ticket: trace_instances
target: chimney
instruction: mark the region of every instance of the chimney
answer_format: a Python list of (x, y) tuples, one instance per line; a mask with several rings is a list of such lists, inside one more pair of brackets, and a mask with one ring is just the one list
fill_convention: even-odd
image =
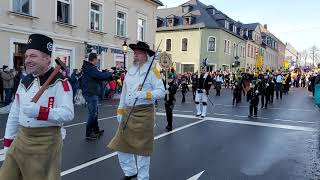
[(267, 29), (267, 24), (264, 24), (264, 28)]

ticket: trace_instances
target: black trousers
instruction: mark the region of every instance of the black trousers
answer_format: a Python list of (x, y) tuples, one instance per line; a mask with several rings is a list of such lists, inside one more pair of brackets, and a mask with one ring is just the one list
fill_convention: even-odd
[(221, 90), (220, 89), (216, 89), (216, 96), (220, 96), (220, 92)]
[(254, 112), (254, 115), (257, 115), (258, 107), (258, 105), (256, 105), (250, 104), (249, 108), (249, 112), (250, 116), (252, 116)]
[(267, 107), (270, 102), (270, 98), (271, 94), (267, 93), (265, 95), (265, 105), (264, 105), (266, 109)]
[(195, 99), (196, 93), (196, 89), (193, 89), (193, 99)]
[(185, 101), (185, 94), (187, 93), (183, 92), (182, 93), (182, 103), (186, 102)]
[(261, 106), (261, 108), (263, 108), (265, 104), (265, 100), (266, 96), (265, 94), (260, 94)]
[(167, 120), (167, 125), (168, 127), (172, 127), (173, 117), (173, 108), (170, 107), (170, 105), (165, 105)]
[(271, 91), (270, 94), (269, 102), (272, 103), (273, 103), (274, 97), (274, 91)]

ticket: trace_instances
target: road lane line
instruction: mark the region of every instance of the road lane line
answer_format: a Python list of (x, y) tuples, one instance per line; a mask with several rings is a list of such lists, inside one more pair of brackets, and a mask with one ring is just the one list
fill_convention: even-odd
[[(85, 124), (88, 122), (80, 122), (82, 123), (78, 123), (64, 126), (66, 128), (72, 127)], [(109, 119), (116, 118), (116, 116), (110, 116), (112, 117), (102, 118), (98, 119), (98, 121), (101, 121)], [(4, 140), (3, 137), (1, 140), (0, 138), (0, 142)]]
[[(213, 121), (230, 123), (237, 124), (252, 125), (254, 126), (269, 127), (283, 129), (294, 130), (312, 132), (317, 132), (318, 130), (313, 128), (301, 126), (295, 126), (289, 125), (277, 124), (269, 123), (257, 122), (242, 120), (226, 119), (222, 118), (206, 117), (205, 120)], [(180, 117), (184, 118), (195, 119), (195, 116), (180, 114), (173, 114), (174, 117)], [(157, 115), (166, 115), (163, 113), (157, 113)]]

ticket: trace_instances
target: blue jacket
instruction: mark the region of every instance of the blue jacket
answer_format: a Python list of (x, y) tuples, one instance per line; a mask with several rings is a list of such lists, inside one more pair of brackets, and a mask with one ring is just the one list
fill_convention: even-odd
[(96, 66), (91, 63), (87, 61), (83, 61), (82, 72), (83, 74), (81, 80), (82, 78), (82, 87), (83, 95), (86, 96), (98, 96), (100, 93), (100, 89), (99, 85), (101, 81), (108, 81), (112, 79), (112, 74), (108, 72), (102, 72), (98, 70), (97, 66)]

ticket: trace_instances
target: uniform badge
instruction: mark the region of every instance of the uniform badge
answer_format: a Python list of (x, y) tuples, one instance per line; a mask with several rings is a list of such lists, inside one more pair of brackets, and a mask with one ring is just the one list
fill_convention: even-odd
[(50, 41), (48, 44), (47, 42), (47, 47), (48, 51), (52, 51), (53, 47), (53, 45)]

